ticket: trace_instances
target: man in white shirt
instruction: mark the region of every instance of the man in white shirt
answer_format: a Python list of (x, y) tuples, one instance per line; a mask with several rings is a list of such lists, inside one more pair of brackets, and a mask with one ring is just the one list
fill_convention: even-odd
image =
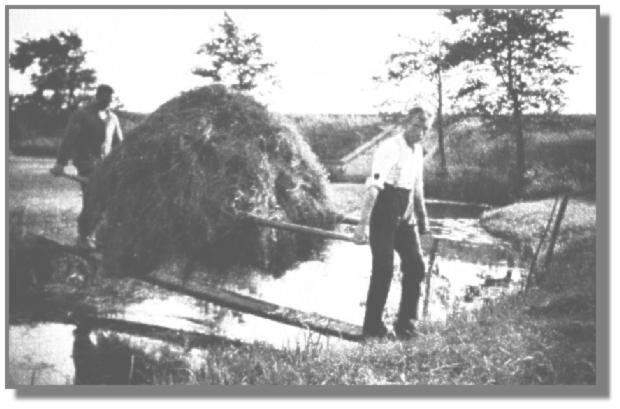
[(423, 192), (423, 156), (422, 147), (419, 143), (427, 128), (427, 115), (421, 107), (415, 107), (408, 112), (402, 124), (402, 131), (382, 143), (374, 155), (371, 175), (367, 183), (368, 188), (362, 204), (361, 220), (354, 236), (358, 243), (370, 242), (372, 257), (372, 273), (367, 297), (366, 310), (363, 327), (364, 337), (385, 337), (388, 331), (382, 319), (383, 312), (393, 274), (395, 249), (401, 258), (402, 283), (402, 294), (397, 319), (394, 325), (394, 332), (401, 339), (409, 339), (415, 337), (415, 324), (420, 294), (420, 283), (424, 276), (424, 264), (420, 242), (420, 234), (427, 233), (428, 221)]

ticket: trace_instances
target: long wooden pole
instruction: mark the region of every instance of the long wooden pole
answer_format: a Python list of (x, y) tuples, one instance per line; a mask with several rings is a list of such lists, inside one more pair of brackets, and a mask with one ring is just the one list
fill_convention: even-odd
[(78, 182), (82, 184), (88, 184), (89, 182), (88, 178), (76, 175), (66, 174), (68, 173), (63, 173), (58, 176), (64, 177), (64, 178)]
[(544, 230), (537, 247), (535, 254), (534, 254), (531, 262), (529, 272), (525, 284), (525, 291), (530, 287), (532, 278), (536, 272), (536, 266), (537, 260), (543, 244), (545, 240), (552, 222), (558, 202), (559, 202), (559, 196), (556, 198)]
[(436, 256), (438, 248), (438, 239), (433, 239), (432, 247), (429, 258), (429, 263), (427, 271), (425, 278), (425, 295), (423, 307), (423, 317), (426, 318), (428, 314), (428, 309), (430, 294), (431, 275), (435, 264)]
[(206, 334), (198, 332), (180, 329), (174, 329), (157, 325), (107, 317), (93, 316), (82, 316), (74, 317), (72, 316), (61, 321), (79, 326), (83, 331), (102, 330), (106, 330), (124, 333), (161, 340), (183, 346), (200, 347), (204, 348), (217, 343), (221, 344), (226, 343), (238, 346), (244, 344), (241, 341), (231, 340), (221, 336)]
[(569, 195), (567, 195), (562, 199), (554, 225), (551, 237), (549, 246), (546, 253), (544, 266), (546, 271), (549, 266), (551, 262), (553, 255), (554, 249), (559, 232), (561, 223), (563, 219), (567, 206), (569, 199)]
[(338, 223), (342, 224), (353, 225), (357, 225), (361, 222), (359, 218), (351, 217), (341, 214), (336, 214), (337, 220)]
[[(257, 316), (289, 325), (311, 330), (322, 334), (340, 337), (347, 340), (358, 341), (362, 340), (362, 328), (356, 325), (311, 312), (307, 312), (267, 302), (228, 290), (211, 287), (201, 282), (193, 281), (189, 284), (182, 278), (163, 270), (155, 270), (152, 274), (135, 277), (140, 280), (170, 291), (185, 295), (201, 300), (217, 304), (227, 308)], [(69, 323), (80, 324), (83, 329), (90, 331), (89, 325), (94, 328), (108, 328), (115, 331), (126, 332), (133, 331), (146, 336), (163, 333), (167, 330), (153, 325), (126, 322), (105, 318), (96, 318), (84, 316), (73, 316), (65, 317)], [(67, 247), (50, 240), (48, 244), (63, 248)], [(101, 262), (97, 254), (93, 253), (95, 263)], [(74, 252), (79, 256), (86, 257), (87, 253)], [(194, 337), (190, 332), (184, 331), (184, 336)], [(179, 317), (192, 322), (193, 318)]]
[(357, 148), (352, 152), (346, 155), (340, 159), (340, 164), (346, 164), (353, 160), (384, 140), (389, 136), (391, 136), (397, 128), (392, 125), (386, 128), (378, 135), (368, 142)]
[[(340, 240), (360, 244), (355, 240), (353, 236), (343, 234), (318, 228), (267, 219), (252, 215), (242, 216), (247, 220), (262, 226), (300, 233), (309, 234), (330, 239)], [(59, 176), (84, 184), (88, 184), (89, 182), (88, 178), (64, 173)], [(340, 223), (354, 225), (359, 224), (359, 219), (338, 214)]]
[[(245, 219), (250, 221), (259, 225), (300, 233), (305, 233), (327, 238), (351, 242), (358, 243), (352, 236), (350, 236), (317, 228), (284, 222), (271, 220), (252, 215), (244, 215)], [(59, 176), (84, 184), (88, 184), (89, 182), (88, 178), (75, 175), (71, 175), (66, 173), (59, 174)], [(360, 223), (358, 219), (342, 216), (341, 223), (352, 224)]]
[(290, 223), (266, 219), (251, 215), (246, 215), (245, 218), (250, 221), (259, 225), (270, 227), (293, 232), (310, 234), (322, 237), (357, 243), (357, 241), (351, 236), (326, 230)]
[(352, 341), (360, 341), (362, 337), (362, 328), (355, 325), (335, 319), (323, 316), (316, 313), (310, 313), (271, 303), (227, 290), (214, 288), (194, 282), (191, 288), (182, 283), (179, 278), (158, 273), (140, 277), (141, 280), (158, 286), (167, 290), (190, 296), (197, 299), (217, 304), (238, 311), (251, 314), (288, 325), (304, 328), (323, 334), (340, 337)]
[[(310, 234), (325, 238), (345, 241), (359, 244), (352, 236), (312, 227), (285, 222), (271, 220), (252, 215), (244, 215), (245, 219), (262, 226), (269, 227), (300, 233)], [(345, 216), (345, 215), (337, 214), (338, 222), (344, 224), (355, 225), (359, 224), (359, 218)], [(64, 173), (59, 176), (84, 184), (88, 184), (89, 182), (88, 178)]]

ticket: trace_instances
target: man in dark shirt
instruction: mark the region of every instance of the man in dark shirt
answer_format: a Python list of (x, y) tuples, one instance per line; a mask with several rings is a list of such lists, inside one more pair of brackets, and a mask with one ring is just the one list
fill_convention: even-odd
[[(99, 162), (110, 153), (113, 147), (121, 143), (123, 137), (118, 117), (109, 109), (114, 91), (109, 85), (100, 85), (97, 89), (95, 98), (93, 102), (73, 113), (69, 120), (62, 143), (59, 150), (56, 164), (50, 171), (54, 176), (61, 176), (70, 159), (81, 177), (88, 178)], [(86, 198), (88, 194), (88, 184), (82, 184), (82, 209), (78, 219), (78, 246), (91, 249), (95, 247), (94, 234), (96, 222), (92, 220), (93, 216), (86, 205)]]

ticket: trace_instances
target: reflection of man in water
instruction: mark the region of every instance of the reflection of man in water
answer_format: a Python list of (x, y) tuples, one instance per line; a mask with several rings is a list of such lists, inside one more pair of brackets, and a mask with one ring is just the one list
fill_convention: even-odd
[(74, 331), (74, 341), (72, 354), (75, 370), (74, 384), (78, 385), (88, 385), (101, 384), (101, 362), (96, 348), (90, 338), (91, 329), (78, 325)]
[[(95, 99), (92, 103), (74, 112), (69, 119), (64, 138), (59, 150), (56, 165), (49, 171), (56, 176), (60, 176), (70, 159), (76, 168), (80, 176), (88, 178), (96, 166), (104, 157), (108, 155), (114, 146), (122, 142), (123, 136), (118, 118), (109, 108), (114, 91), (109, 85), (100, 85), (97, 89)], [(86, 205), (86, 197), (88, 193), (88, 188), (86, 184), (82, 184), (82, 209), (78, 219), (78, 246), (86, 248), (95, 248), (94, 233), (96, 221), (92, 220), (94, 217)]]
[(427, 127), (427, 115), (422, 108), (416, 107), (409, 111), (402, 124), (402, 131), (381, 144), (374, 155), (371, 176), (368, 181), (368, 189), (362, 205), (361, 221), (355, 234), (356, 240), (361, 244), (368, 240), (367, 231), (369, 227), (369, 238), (372, 255), (372, 273), (367, 297), (366, 310), (363, 327), (364, 337), (385, 337), (388, 331), (382, 319), (383, 310), (386, 302), (393, 273), (394, 263), (394, 249), (398, 252), (401, 260), (402, 282), (402, 293), (397, 319), (394, 325), (394, 331), (400, 339), (409, 339), (415, 336), (415, 328), (414, 323), (417, 318), (420, 293), (420, 283), (424, 276), (424, 264), (420, 243), (420, 234), (426, 233), (428, 224), (423, 191), (423, 157), (422, 148), (419, 143)]
[[(74, 384), (79, 385), (125, 385), (130, 384), (134, 381), (143, 382), (142, 378), (132, 379), (132, 357), (135, 352), (129, 346), (122, 343), (116, 335), (107, 336), (97, 334), (86, 324), (79, 323), (73, 333), (74, 335), (73, 351), (72, 355), (75, 369)], [(96, 336), (96, 344), (91, 340), (91, 336)], [(139, 369), (144, 371), (144, 367), (140, 365)], [(137, 368), (136, 373), (140, 372)]]

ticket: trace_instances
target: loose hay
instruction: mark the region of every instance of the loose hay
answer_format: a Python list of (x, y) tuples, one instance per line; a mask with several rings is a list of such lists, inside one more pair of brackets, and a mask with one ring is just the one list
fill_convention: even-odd
[(228, 92), (224, 86), (214, 85), (186, 92), (161, 106), (128, 136), (126, 141), (102, 162), (91, 178), (88, 202), (104, 215), (106, 221), (100, 231), (105, 269), (116, 274), (144, 274), (172, 258), (183, 257), (224, 272), (234, 267), (249, 267), (280, 274), (296, 262), (316, 256), (324, 246), (324, 240), (316, 237), (255, 226), (242, 218), (248, 214), (328, 229), (334, 228), (335, 220), (327, 195), (327, 174), (305, 141), (291, 126), (279, 122), (260, 104), (246, 95)]

